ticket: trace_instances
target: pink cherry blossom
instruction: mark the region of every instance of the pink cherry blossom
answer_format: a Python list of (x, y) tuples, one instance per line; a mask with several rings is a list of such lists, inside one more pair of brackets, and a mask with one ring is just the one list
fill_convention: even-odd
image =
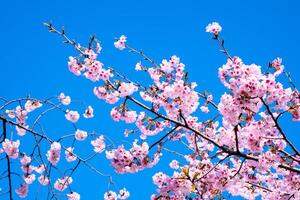
[(88, 106), (83, 115), (85, 118), (90, 118), (94, 117), (94, 108), (93, 110), (92, 106)]
[(120, 190), (118, 196), (118, 198), (123, 200), (129, 198), (130, 194), (129, 191), (126, 190), (126, 188), (124, 188)]
[(66, 110), (66, 114), (65, 115), (66, 119), (72, 122), (72, 123), (76, 123), (78, 120), (80, 116), (78, 112), (76, 111), (71, 111), (73, 110), (69, 111), (71, 110)]
[(54, 188), (59, 191), (64, 191), (73, 181), (72, 177), (65, 176), (61, 179), (57, 179), (54, 184)]
[(125, 49), (125, 44), (127, 40), (126, 36), (122, 35), (121, 35), (119, 39), (115, 42), (114, 41), (114, 45), (117, 49), (121, 50)]
[(59, 100), (62, 104), (67, 106), (68, 105), (71, 103), (71, 99), (70, 96), (66, 96), (64, 93), (60, 93), (60, 95), (58, 97)]
[(76, 192), (72, 192), (68, 194), (67, 195), (68, 200), (80, 200), (80, 194), (79, 194)]
[(61, 144), (57, 142), (53, 142), (51, 145), (50, 151), (49, 149), (46, 155), (48, 160), (51, 164), (55, 165), (59, 162), (60, 158), (61, 148)]
[(74, 162), (77, 158), (77, 156), (73, 153), (74, 147), (68, 147), (65, 151), (65, 157), (68, 162)]
[(14, 159), (18, 158), (19, 154), (19, 150), (20, 142), (19, 140), (14, 141), (8, 140), (10, 139), (5, 139), (3, 143), (2, 141), (2, 147), (5, 152), (10, 158)]
[(26, 184), (21, 185), (18, 189), (15, 190), (15, 191), (18, 195), (20, 198), (25, 198), (27, 196), (28, 192), (28, 185)]
[(42, 104), (40, 101), (32, 100), (34, 101), (28, 100), (27, 100), (25, 104), (25, 109), (27, 112), (31, 112), (38, 108), (39, 108), (43, 105)]
[(23, 176), (23, 178), (27, 185), (28, 184), (32, 184), (36, 179), (36, 175), (34, 174), (27, 174)]
[(88, 135), (89, 134), (85, 131), (77, 129), (75, 133), (75, 136), (76, 140), (81, 141), (85, 140), (85, 139)]
[(37, 173), (42, 174), (45, 170), (45, 166), (46, 165), (42, 164), (34, 168), (34, 169)]
[(218, 24), (220, 23), (214, 22), (211, 23), (206, 26), (206, 32), (207, 32), (214, 33), (212, 34), (218, 35), (218, 34), (222, 29), (222, 27)]
[(38, 179), (39, 183), (44, 186), (48, 185), (50, 181), (48, 177), (44, 175), (41, 175)]
[(71, 72), (77, 76), (81, 75), (82, 68), (78, 62), (77, 59), (70, 56), (69, 58), (68, 67)]
[(91, 141), (92, 146), (94, 147), (94, 150), (96, 153), (100, 153), (104, 151), (106, 146), (105, 142), (104, 141), (104, 137), (105, 136), (101, 135), (99, 137), (94, 140)]
[(116, 193), (112, 191), (107, 191), (109, 192), (105, 192), (104, 196), (104, 200), (117, 200), (117, 194)]
[(137, 87), (131, 82), (132, 83), (128, 83), (122, 82), (119, 87), (118, 89), (119, 93), (120, 98), (121, 97), (124, 97), (132, 95), (136, 90), (137, 92)]

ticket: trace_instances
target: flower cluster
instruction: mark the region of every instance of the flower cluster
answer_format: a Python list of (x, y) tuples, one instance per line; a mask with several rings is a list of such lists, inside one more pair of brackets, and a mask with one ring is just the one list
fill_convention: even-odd
[(104, 194), (104, 200), (118, 200), (116, 199), (124, 200), (129, 198), (130, 194), (126, 189), (127, 188), (124, 188), (120, 190), (118, 194), (117, 193), (113, 191), (109, 191)]
[(160, 155), (160, 153), (156, 153), (154, 157), (154, 159), (150, 159), (148, 154), (149, 152), (149, 147), (147, 143), (145, 142), (140, 145), (139, 145), (137, 139), (133, 144), (132, 148), (128, 150), (125, 149), (124, 146), (120, 146), (116, 149), (114, 149), (111, 151), (106, 151), (106, 157), (110, 160), (112, 165), (118, 173), (134, 173), (146, 168), (149, 168), (153, 166), (158, 162)]
[(61, 144), (57, 142), (53, 142), (51, 145), (51, 146), (46, 155), (48, 160), (52, 165), (56, 165), (59, 162), (60, 158), (61, 148)]

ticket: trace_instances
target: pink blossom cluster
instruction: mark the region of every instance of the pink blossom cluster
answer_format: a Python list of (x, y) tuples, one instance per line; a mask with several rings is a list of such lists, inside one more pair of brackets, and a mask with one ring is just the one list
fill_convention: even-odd
[(126, 188), (124, 188), (120, 190), (119, 191), (118, 195), (116, 192), (112, 191), (111, 190), (106, 192), (104, 195), (104, 200), (115, 200), (119, 199), (122, 200), (128, 199), (130, 195), (129, 191), (126, 190)]
[(138, 144), (137, 140), (136, 139), (133, 143), (132, 147), (128, 150), (125, 149), (123, 145), (118, 147), (117, 149), (114, 149), (110, 151), (106, 151), (106, 157), (110, 160), (112, 165), (118, 173), (135, 173), (146, 168), (150, 168), (157, 164), (158, 160), (159, 162), (160, 153), (156, 153), (153, 159), (150, 159), (149, 154), (148, 156), (149, 151), (149, 147), (147, 143), (143, 142), (142, 144)]
[(147, 117), (145, 112), (140, 112), (137, 119), (135, 124), (139, 129), (141, 133), (141, 139), (146, 139), (148, 135), (149, 136), (153, 136), (156, 135), (161, 132), (165, 129), (165, 127), (169, 125), (167, 122), (163, 121), (154, 120), (150, 117), (148, 115)]
[(83, 60), (78, 58), (70, 57), (69, 58), (68, 66), (70, 71), (74, 74), (78, 76), (82, 75), (81, 74), (88, 79), (94, 82), (96, 81), (103, 80), (105, 81), (109, 79), (111, 75), (111, 71), (108, 69), (103, 68), (103, 63), (97, 60), (97, 53), (96, 53), (91, 49), (86, 49), (83, 54), (84, 54), (85, 58)]
[(98, 153), (102, 153), (105, 149), (106, 145), (104, 140), (104, 136), (102, 135), (99, 136), (99, 137), (94, 140), (91, 141), (91, 143), (94, 148), (94, 152)]
[(110, 104), (114, 104), (119, 101), (119, 92), (107, 87), (101, 86), (97, 87), (95, 87), (93, 91), (96, 97), (97, 96), (99, 99), (106, 100), (104, 101)]
[(14, 141), (7, 139), (5, 139), (2, 143), (2, 148), (7, 155), (11, 158), (14, 159), (18, 158), (19, 154), (19, 150), (20, 142), (19, 140)]
[[(290, 109), (293, 111), (298, 112), (299, 108), (291, 103), (294, 101), (293, 94), (298, 93), (290, 88), (285, 89), (281, 83), (276, 81), (276, 74), (262, 74), (260, 67), (254, 64), (250, 65), (244, 64), (240, 58), (236, 57), (232, 59), (228, 59), (228, 62), (219, 69), (219, 76), (222, 83), (231, 90), (232, 94), (224, 94), (219, 105), (219, 111), (229, 123), (236, 124), (240, 115), (245, 114), (251, 119), (252, 116), (259, 111), (263, 104), (262, 99), (268, 104), (275, 103), (274, 110), (279, 111), (279, 110), (286, 111)], [(281, 66), (281, 60), (276, 59), (271, 66)], [(299, 119), (293, 115), (295, 121)], [(235, 109), (233, 110), (228, 110), (226, 109)]]
[(50, 149), (48, 150), (46, 155), (49, 162), (53, 165), (57, 165), (58, 161), (59, 163), (60, 158), (61, 148), (61, 144), (57, 142), (53, 142), (51, 145)]
[(136, 111), (132, 111), (128, 110), (123, 104), (119, 107), (115, 107), (111, 110), (110, 114), (111, 116), (114, 121), (119, 121), (121, 120), (126, 122), (127, 123), (134, 123), (136, 121), (137, 115)]

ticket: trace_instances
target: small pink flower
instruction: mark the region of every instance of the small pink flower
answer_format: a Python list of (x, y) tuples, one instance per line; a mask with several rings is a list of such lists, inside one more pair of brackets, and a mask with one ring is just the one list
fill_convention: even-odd
[(201, 106), (200, 108), (202, 112), (207, 113), (209, 112), (209, 110), (207, 106)]
[(81, 130), (77, 129), (75, 133), (75, 136), (76, 140), (82, 141), (85, 140), (85, 139), (88, 135), (86, 131)]
[(137, 71), (139, 71), (143, 69), (143, 67), (141, 63), (142, 62), (138, 62), (137, 64), (136, 62), (135, 69)]
[(20, 161), (22, 165), (26, 165), (30, 164), (31, 160), (31, 157), (30, 157), (25, 154), (24, 154), (22, 158), (20, 158)]
[[(20, 136), (24, 136), (26, 133), (26, 129), (16, 126), (17, 134)], [(28, 125), (24, 126), (24, 125), (22, 126), (28, 129), (30, 127)]]
[(103, 135), (100, 136), (94, 140), (91, 141), (92, 146), (93, 144), (94, 150), (96, 153), (100, 153), (104, 151), (106, 146), (105, 144)]
[(105, 193), (104, 196), (104, 200), (117, 200), (117, 194), (116, 193), (112, 191), (109, 191)]
[(2, 147), (3, 149), (10, 158), (14, 159), (18, 158), (19, 154), (19, 149), (20, 141), (18, 140), (14, 141), (11, 141), (7, 139), (5, 139), (3, 143), (2, 141)]
[(208, 32), (212, 33), (216, 35), (218, 35), (218, 34), (222, 29), (222, 27), (218, 24), (220, 23), (215, 22), (211, 22), (213, 23), (208, 24), (206, 28), (206, 32)]
[(46, 165), (43, 164), (39, 165), (39, 166), (34, 168), (34, 169), (37, 173), (42, 174), (45, 170), (45, 166)]
[(178, 169), (179, 167), (178, 161), (174, 160), (172, 161), (171, 162), (169, 165), (172, 169)]
[(24, 185), (20, 185), (22, 186), (14, 191), (19, 195), (20, 198), (25, 198), (27, 196), (28, 190), (28, 185), (26, 184), (22, 184)]
[(120, 190), (118, 196), (118, 198), (123, 200), (129, 198), (130, 194), (129, 191), (126, 190), (126, 188), (124, 188)]
[(64, 93), (60, 93), (59, 97), (58, 98), (59, 100), (62, 104), (67, 106), (68, 105), (71, 103), (71, 99), (70, 96), (66, 96)]
[(41, 175), (38, 179), (39, 183), (44, 186), (48, 185), (50, 181), (48, 177), (44, 175)]
[(46, 155), (48, 160), (51, 164), (55, 165), (59, 162), (60, 158), (61, 147), (60, 143), (56, 142), (53, 142), (51, 145), (50, 151), (49, 149)]
[(24, 181), (28, 184), (32, 184), (35, 180), (36, 178), (35, 174), (27, 174), (29, 175), (24, 175), (23, 177)]
[(76, 123), (78, 120), (80, 116), (78, 112), (76, 111), (71, 111), (73, 110), (69, 111), (71, 110), (66, 110), (66, 114), (65, 115), (66, 119), (74, 123)]
[(81, 71), (82, 67), (78, 63), (77, 59), (70, 56), (69, 58), (68, 67), (71, 72), (77, 76), (81, 75)]
[(90, 106), (88, 106), (88, 107), (85, 111), (83, 115), (85, 118), (90, 118), (94, 117), (94, 113), (93, 115), (94, 111), (93, 108)]
[(67, 195), (68, 200), (80, 200), (80, 194), (79, 194), (76, 192), (70, 192), (72, 193), (68, 194)]
[(77, 158), (77, 156), (73, 153), (74, 147), (68, 147), (65, 151), (65, 157), (68, 162), (72, 162), (76, 160)]
[(117, 49), (121, 50), (125, 49), (125, 44), (127, 40), (125, 39), (127, 39), (126, 36), (122, 35), (115, 43), (114, 41), (114, 45)]
[(15, 110), (6, 110), (5, 112), (8, 116), (10, 118), (15, 118)]
[(34, 100), (33, 101), (29, 100), (27, 100), (25, 104), (25, 109), (27, 112), (31, 112), (36, 109), (42, 106), (42, 103), (38, 101)]
[(102, 48), (99, 42), (97, 42), (96, 47), (96, 52), (99, 53), (101, 52)]
[(72, 177), (64, 176), (66, 177), (64, 177), (61, 179), (57, 179), (55, 183), (54, 184), (54, 188), (57, 190), (62, 191), (66, 189), (73, 181)]

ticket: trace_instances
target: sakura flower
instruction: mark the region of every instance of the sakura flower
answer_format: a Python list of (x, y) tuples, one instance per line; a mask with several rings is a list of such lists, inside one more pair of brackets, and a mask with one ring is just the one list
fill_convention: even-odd
[(68, 200), (80, 200), (80, 194), (79, 194), (76, 192), (70, 192), (72, 193), (68, 194), (67, 195)]
[(86, 48), (85, 53), (88, 57), (89, 59), (94, 60), (97, 58), (97, 54), (91, 49), (87, 49)]
[(5, 139), (3, 143), (2, 141), (2, 147), (5, 152), (10, 158), (14, 159), (18, 158), (19, 154), (19, 148), (20, 142), (19, 140), (13, 141), (8, 140), (10, 139)]
[(102, 135), (100, 136), (94, 140), (91, 141), (92, 146), (93, 144), (94, 150), (96, 153), (100, 153), (104, 151), (106, 146), (104, 140), (104, 136)]
[(123, 35), (121, 36), (120, 37), (115, 43), (114, 41), (114, 45), (117, 49), (121, 50), (125, 49), (125, 42), (127, 41), (126, 38), (127, 40), (126, 36)]
[(68, 147), (65, 151), (65, 157), (68, 162), (72, 162), (76, 160), (77, 158), (77, 156), (73, 153), (74, 147)]
[(22, 165), (26, 165), (30, 164), (31, 160), (31, 157), (30, 157), (25, 154), (24, 154), (22, 158), (20, 158), (20, 161)]
[[(24, 136), (26, 134), (26, 129), (28, 129), (29, 127), (27, 124), (26, 126), (22, 125), (25, 127), (23, 128), (18, 126), (16, 126), (17, 134), (20, 136)], [(25, 130), (24, 128), (25, 128), (26, 128)]]
[(69, 58), (68, 67), (71, 72), (77, 76), (81, 75), (81, 71), (82, 69), (76, 58), (74, 58), (70, 56)]
[(179, 167), (178, 161), (174, 160), (172, 161), (171, 162), (169, 165), (172, 169), (178, 169)]
[(15, 110), (6, 110), (5, 112), (8, 116), (10, 118), (15, 118)]
[(126, 188), (124, 188), (120, 190), (118, 196), (118, 198), (123, 200), (128, 198), (130, 195), (129, 191), (126, 190)]
[(132, 94), (136, 91), (137, 91), (137, 87), (131, 82), (132, 83), (128, 83), (122, 82), (119, 87), (118, 89), (119, 93), (119, 96), (122, 97), (130, 96)]
[(25, 173), (32, 173), (33, 169), (34, 171), (34, 166), (27, 164), (28, 165), (23, 165), (21, 166), (21, 170)]
[(76, 111), (71, 111), (73, 110), (69, 111), (71, 110), (66, 110), (66, 114), (65, 115), (66, 119), (74, 123), (76, 123), (78, 120), (80, 116), (78, 112)]
[(34, 169), (37, 173), (42, 174), (45, 170), (45, 166), (46, 165), (43, 164), (39, 165), (39, 166), (34, 168)]
[(27, 112), (31, 112), (36, 109), (42, 106), (42, 103), (40, 101), (32, 100), (27, 100), (25, 104), (25, 109)]
[(202, 112), (207, 113), (209, 112), (208, 106), (204, 105), (206, 106), (201, 106), (200, 108)]
[(85, 140), (85, 139), (88, 135), (86, 131), (81, 130), (77, 129), (75, 133), (75, 136), (76, 140), (82, 141)]
[(220, 23), (215, 22), (211, 22), (213, 23), (208, 24), (206, 28), (206, 32), (212, 33), (216, 35), (218, 35), (218, 34), (222, 29), (222, 27), (218, 24)]
[(54, 187), (56, 190), (63, 191), (70, 185), (73, 181), (72, 177), (64, 176), (66, 177), (64, 177), (61, 179), (57, 179), (55, 183), (54, 182)]
[(142, 62), (138, 62), (137, 64), (136, 62), (135, 69), (137, 71), (139, 71), (143, 69), (143, 67), (141, 63)]
[(173, 70), (173, 68), (172, 68), (170, 63), (165, 59), (164, 59), (160, 65), (162, 71), (166, 73), (171, 73)]
[(70, 96), (66, 96), (64, 93), (60, 93), (59, 97), (58, 98), (59, 100), (62, 104), (67, 106), (68, 105), (71, 103), (71, 99)]
[(109, 191), (105, 193), (104, 196), (104, 200), (117, 200), (117, 194), (116, 193), (112, 191)]
[(85, 111), (83, 115), (85, 118), (90, 118), (94, 117), (93, 111), (94, 112), (93, 108), (90, 106), (88, 106), (88, 107)]
[(53, 142), (51, 145), (50, 151), (49, 149), (46, 155), (48, 160), (51, 164), (56, 165), (60, 159), (61, 146), (60, 143), (56, 142)]
[(41, 175), (38, 179), (39, 183), (44, 186), (48, 185), (50, 181), (48, 177), (44, 175)]
[(283, 72), (284, 68), (284, 66), (282, 64), (282, 59), (278, 57), (272, 61), (271, 65), (275, 70), (274, 76), (277, 76)]
[(22, 184), (24, 185), (20, 185), (22, 186), (14, 191), (19, 195), (20, 198), (25, 198), (27, 196), (28, 192), (28, 185), (26, 184)]
[(96, 47), (96, 52), (99, 53), (101, 52), (102, 48), (99, 42), (97, 42)]
[(35, 180), (36, 179), (36, 175), (34, 174), (28, 174), (23, 176), (24, 181), (28, 184), (32, 184)]

